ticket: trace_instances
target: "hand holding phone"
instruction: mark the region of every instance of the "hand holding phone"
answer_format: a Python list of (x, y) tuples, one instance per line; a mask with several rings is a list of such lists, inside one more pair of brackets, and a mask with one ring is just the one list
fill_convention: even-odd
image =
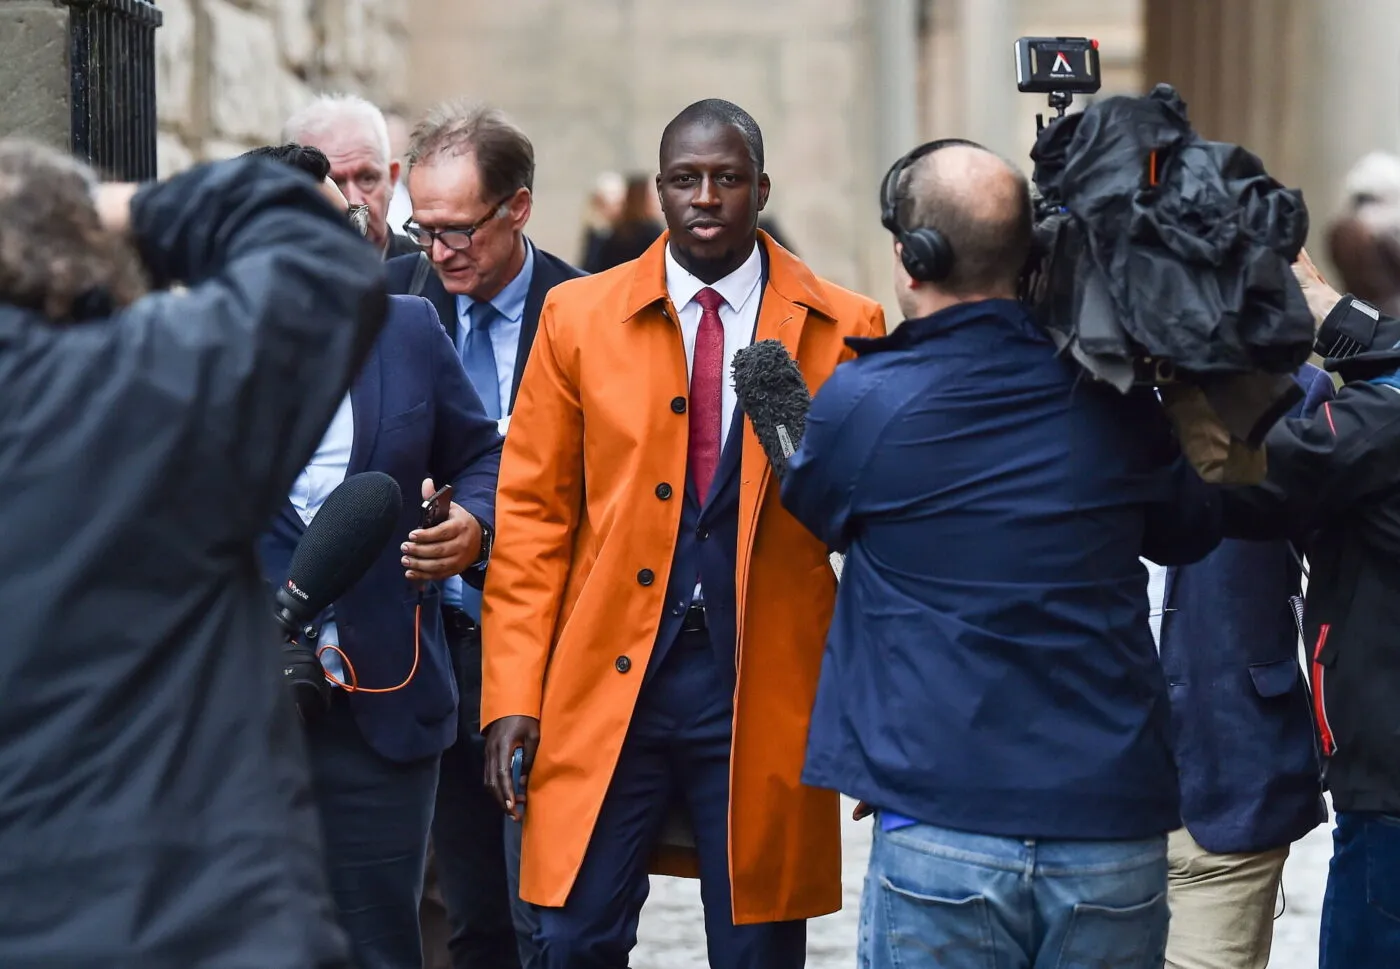
[(419, 529), (428, 529), (436, 526), (446, 520), (448, 507), (451, 503), (454, 491), (453, 485), (449, 483), (445, 485), (430, 497), (422, 502), (422, 514), (420, 520)]

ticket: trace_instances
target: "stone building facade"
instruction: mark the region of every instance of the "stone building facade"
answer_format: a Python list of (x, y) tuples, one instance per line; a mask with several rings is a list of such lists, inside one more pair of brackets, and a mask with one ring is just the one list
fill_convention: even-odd
[(157, 76), (160, 123), (159, 161), (162, 174), (181, 169), (194, 161), (225, 157), (278, 138), (283, 121), (318, 90), (355, 91), (392, 106), (403, 102), (407, 43), (404, 31), (406, 8), (404, 0), (158, 0), (165, 22), (157, 34)]
[(748, 108), (763, 128), (773, 191), (769, 208), (802, 257), (828, 279), (890, 301), (890, 239), (879, 226), (878, 183), (890, 162), (923, 139), (954, 134), (970, 136), (1023, 160), (1034, 135), (1034, 113), (1045, 101), (1016, 93), (1012, 44), (1022, 32), (1089, 33), (1103, 38), (1110, 87), (1136, 91), (1141, 41), (1141, 0), (710, 0), (701, 6), (659, 0), (408, 0), (407, 34), (410, 47), (407, 106), (416, 111), (446, 96), (467, 95), (493, 102), (511, 113), (532, 137), (537, 149), (536, 205), (530, 231), (540, 244), (568, 258), (578, 258), (584, 202), (599, 171), (655, 173), (659, 136), (666, 122), (689, 102), (705, 97), (723, 97)]

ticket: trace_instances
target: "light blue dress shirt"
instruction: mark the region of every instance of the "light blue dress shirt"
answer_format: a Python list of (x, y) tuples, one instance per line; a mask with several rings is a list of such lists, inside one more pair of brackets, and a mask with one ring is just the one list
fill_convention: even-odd
[[(354, 441), (354, 421), (351, 397), (347, 392), (342, 401), (310, 462), (294, 482), (288, 499), (305, 525), (309, 525), (331, 492), (345, 480)], [(339, 656), (333, 651), (327, 651), (321, 655), (322, 669), (344, 682), (344, 668)], [(332, 608), (328, 613), (317, 643), (318, 647), (327, 643), (340, 645)]]
[[(500, 431), (504, 436), (509, 422), (512, 381), (516, 366), (525, 306), (533, 276), (535, 257), (534, 247), (527, 240), (525, 260), (520, 271), (497, 295), (487, 302), (488, 308), (478, 308), (478, 301), (464, 295), (456, 296), (458, 320), (456, 343), (458, 353), (464, 362), (473, 313), (477, 315), (479, 324), (481, 312), (491, 312), (492, 316), (487, 327), (496, 365), (499, 412), (502, 416), (497, 423)], [(446, 605), (464, 610), (479, 622), (479, 593), (474, 592), (464, 602), (464, 584), (460, 577), (454, 576), (443, 583), (443, 600)], [(487, 388), (473, 387), (482, 398), (489, 392)]]

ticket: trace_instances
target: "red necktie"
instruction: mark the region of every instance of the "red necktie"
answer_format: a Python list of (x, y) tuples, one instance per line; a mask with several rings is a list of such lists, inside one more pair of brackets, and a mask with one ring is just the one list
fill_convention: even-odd
[(718, 310), (725, 300), (715, 289), (704, 288), (696, 294), (695, 299), (703, 309), (693, 352), (689, 416), (689, 465), (700, 503), (705, 502), (720, 459), (724, 333)]

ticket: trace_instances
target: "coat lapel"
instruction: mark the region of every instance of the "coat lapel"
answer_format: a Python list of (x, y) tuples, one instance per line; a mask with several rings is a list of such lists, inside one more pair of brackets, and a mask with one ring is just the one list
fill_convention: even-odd
[(537, 246), (534, 250), (535, 257), (534, 270), (523, 311), (508, 411), (513, 412), (520, 383), (538, 328), (539, 318), (547, 292), (560, 280)]
[(381, 417), (382, 387), (382, 358), (377, 346), (372, 349), (351, 389), (351, 399), (354, 427), (352, 449), (346, 473), (347, 477), (364, 471), (374, 450)]
[(433, 271), (425, 284), (422, 295), (432, 303), (437, 312), (441, 323), (455, 347), (457, 343), (458, 323), (457, 302), (454, 296), (446, 291), (439, 277)]

